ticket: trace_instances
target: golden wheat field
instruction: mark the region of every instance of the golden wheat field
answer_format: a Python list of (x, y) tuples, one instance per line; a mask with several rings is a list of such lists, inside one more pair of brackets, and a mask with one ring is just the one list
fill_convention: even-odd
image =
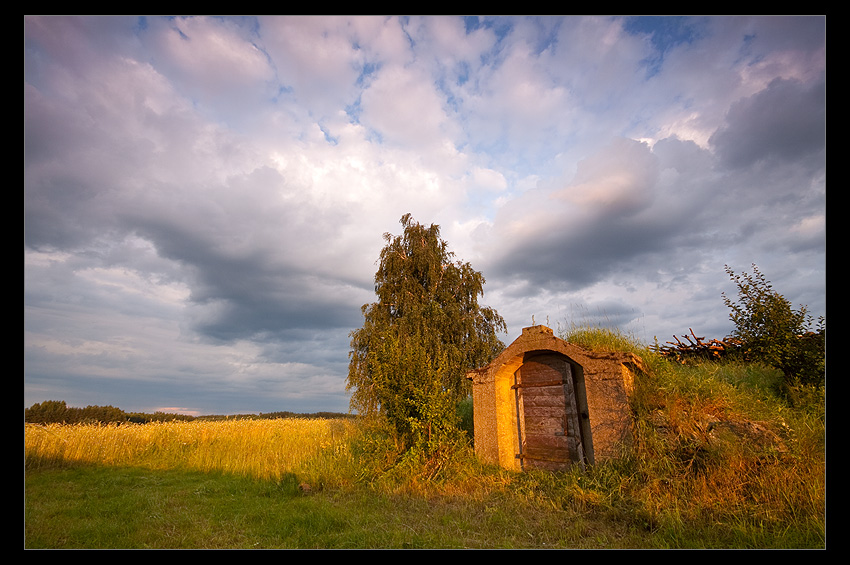
[(301, 476), (319, 475), (323, 464), (339, 464), (345, 457), (349, 439), (356, 429), (356, 423), (343, 419), (294, 419), (251, 419), (110, 425), (78, 424), (25, 425), (25, 460), (28, 468), (60, 462), (82, 462), (106, 465), (142, 466), (156, 469), (183, 468), (204, 471), (218, 471), (263, 479), (280, 479), (283, 475), (296, 472)]

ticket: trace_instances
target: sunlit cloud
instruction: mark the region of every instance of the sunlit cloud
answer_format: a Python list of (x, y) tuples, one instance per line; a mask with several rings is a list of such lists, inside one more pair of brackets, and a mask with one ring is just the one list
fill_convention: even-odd
[(485, 275), (485, 302), (506, 317), (508, 342), (532, 321), (556, 326), (585, 321), (616, 325), (649, 342), (688, 330), (720, 338), (731, 328), (720, 293), (732, 291), (723, 265), (745, 271), (754, 262), (791, 301), (825, 314), (825, 22), (823, 17), (620, 18), (616, 17), (35, 17), (25, 17), (25, 405), (52, 399), (75, 405), (113, 405), (129, 411), (171, 410), (189, 414), (347, 410), (348, 333), (362, 324), (361, 305), (374, 299), (373, 279), (384, 233), (399, 233), (402, 214), (440, 225), (451, 250)]

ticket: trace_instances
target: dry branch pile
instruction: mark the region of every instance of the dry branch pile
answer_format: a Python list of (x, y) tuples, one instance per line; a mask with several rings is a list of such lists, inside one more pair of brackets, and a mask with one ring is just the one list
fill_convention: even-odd
[(741, 346), (740, 340), (728, 337), (723, 340), (712, 339), (706, 342), (704, 337), (697, 337), (693, 330), (689, 328), (690, 334), (683, 335), (681, 340), (674, 335), (675, 342), (668, 341), (665, 345), (658, 346), (654, 349), (661, 355), (675, 360), (683, 364), (690, 359), (702, 359), (717, 360), (732, 352), (738, 351)]

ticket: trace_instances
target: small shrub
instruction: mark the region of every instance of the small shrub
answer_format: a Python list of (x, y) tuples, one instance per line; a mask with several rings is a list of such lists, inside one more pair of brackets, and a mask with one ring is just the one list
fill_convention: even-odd
[(776, 291), (756, 265), (752, 265), (753, 274), (745, 273), (737, 274), (727, 266), (726, 270), (738, 289), (738, 299), (734, 301), (722, 293), (725, 304), (731, 309), (730, 318), (736, 326), (732, 337), (742, 341), (741, 352), (747, 360), (763, 362), (782, 370), (788, 385), (802, 384), (820, 386), (825, 385), (825, 319), (821, 316), (815, 329), (804, 305), (795, 311), (787, 299)]

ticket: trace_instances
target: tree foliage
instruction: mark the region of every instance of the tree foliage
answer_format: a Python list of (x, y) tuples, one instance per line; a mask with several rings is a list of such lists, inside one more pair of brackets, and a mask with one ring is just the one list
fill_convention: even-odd
[(727, 265), (726, 271), (739, 290), (736, 302), (723, 294), (725, 304), (731, 309), (730, 318), (736, 326), (732, 336), (741, 341), (743, 354), (751, 360), (760, 361), (782, 370), (787, 381), (821, 386), (825, 380), (825, 320), (821, 316), (815, 329), (805, 305), (795, 310), (786, 298), (774, 290), (771, 284), (754, 263), (752, 274), (746, 273), (737, 274)]
[(81, 408), (67, 406), (65, 401), (58, 401), (48, 400), (25, 409), (25, 422), (45, 424), (52, 423), (65, 423), (69, 424), (86, 423), (122, 423), (127, 421), (127, 415), (121, 410), (112, 406), (88, 406)]
[(467, 370), (486, 364), (505, 347), (496, 334), (506, 330), (505, 321), (495, 310), (479, 304), (478, 299), (483, 293), (484, 277), (467, 263), (456, 261), (446, 242), (441, 239), (439, 226), (433, 224), (427, 227), (414, 222), (409, 213), (401, 217), (403, 235), (383, 234), (386, 244), (381, 252), (375, 277), (376, 302), (362, 306), (364, 325), (351, 333), (351, 347), (347, 389), (352, 391), (351, 407), (363, 415), (381, 420), (393, 434), (399, 447), (428, 446), (457, 430), (457, 403), (469, 395), (470, 386), (465, 376)]

